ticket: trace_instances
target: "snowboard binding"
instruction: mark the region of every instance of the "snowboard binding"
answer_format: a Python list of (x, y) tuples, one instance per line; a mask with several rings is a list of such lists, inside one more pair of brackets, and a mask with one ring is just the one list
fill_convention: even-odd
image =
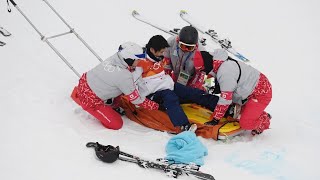
[(115, 147), (111, 145), (107, 145), (107, 146), (102, 145), (97, 142), (96, 143), (92, 142), (90, 142), (85, 145), (89, 148), (90, 147), (94, 147), (96, 155), (101, 161), (108, 163), (112, 163), (116, 161), (119, 157), (120, 151), (119, 146)]
[(228, 39), (223, 39), (218, 42), (220, 43), (222, 47), (228, 48), (232, 48), (231, 41)]
[(215, 30), (209, 29), (208, 31), (208, 35), (210, 35), (212, 37), (218, 37), (217, 32)]

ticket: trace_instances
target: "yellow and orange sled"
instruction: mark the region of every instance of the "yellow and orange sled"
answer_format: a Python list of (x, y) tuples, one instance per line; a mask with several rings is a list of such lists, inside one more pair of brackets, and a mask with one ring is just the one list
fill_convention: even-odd
[[(239, 123), (235, 120), (230, 117), (221, 119), (219, 124), (215, 126), (204, 125), (204, 123), (210, 121), (210, 116), (212, 112), (198, 105), (194, 104), (183, 104), (182, 107), (188, 118), (190, 122), (197, 124), (196, 134), (205, 138), (212, 138), (216, 140), (223, 140), (240, 134), (244, 131), (240, 127)], [(156, 130), (164, 131), (177, 134), (181, 132), (180, 127), (174, 127), (170, 120), (168, 116), (165, 112), (158, 110), (148, 110), (140, 108), (137, 108), (126, 99), (127, 98), (122, 98), (121, 103), (121, 107), (124, 108), (126, 115), (129, 119), (142, 125)], [(78, 104), (81, 105), (76, 95), (76, 87), (71, 94), (72, 99)]]
[[(191, 123), (196, 123), (198, 127), (196, 133), (199, 136), (206, 138), (212, 138), (216, 140), (222, 140), (241, 134), (244, 130), (241, 129), (239, 123), (231, 117), (223, 118), (218, 125), (212, 126), (204, 125), (204, 123), (210, 121), (209, 118), (212, 113), (211, 111), (204, 108), (195, 104), (183, 104), (182, 107), (188, 118)], [(171, 122), (168, 116), (165, 112), (158, 110), (152, 110), (152, 111), (140, 108), (137, 108), (125, 99), (123, 97), (122, 102), (122, 106), (126, 113), (126, 115), (129, 119), (147, 127), (157, 130), (170, 132), (171, 133), (177, 133), (181, 132), (180, 127), (174, 127)]]

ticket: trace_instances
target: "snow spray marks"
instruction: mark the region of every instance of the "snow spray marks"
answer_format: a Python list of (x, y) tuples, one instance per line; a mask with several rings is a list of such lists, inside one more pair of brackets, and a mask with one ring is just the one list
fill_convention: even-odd
[(225, 158), (225, 162), (232, 164), (234, 167), (243, 169), (244, 170), (248, 171), (256, 175), (271, 176), (275, 179), (278, 180), (283, 180), (292, 179), (283, 175), (282, 172), (283, 161), (285, 154), (285, 150), (263, 150), (262, 152), (254, 148), (253, 152), (246, 152), (250, 157), (247, 156), (243, 154), (241, 154), (241, 151), (236, 151), (227, 157)]

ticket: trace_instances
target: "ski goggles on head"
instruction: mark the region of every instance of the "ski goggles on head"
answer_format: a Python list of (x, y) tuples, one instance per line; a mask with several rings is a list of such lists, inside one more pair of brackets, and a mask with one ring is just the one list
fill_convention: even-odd
[(194, 51), (194, 50), (196, 46), (196, 44), (190, 44), (184, 43), (180, 41), (179, 42), (179, 48), (183, 51), (191, 52)]

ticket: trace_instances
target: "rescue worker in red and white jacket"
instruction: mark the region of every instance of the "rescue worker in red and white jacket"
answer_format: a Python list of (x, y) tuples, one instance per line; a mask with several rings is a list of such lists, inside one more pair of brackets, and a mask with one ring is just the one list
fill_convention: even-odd
[(204, 81), (206, 73), (203, 71), (205, 67), (205, 63), (202, 56), (201, 51), (205, 50), (203, 46), (198, 43), (198, 31), (194, 27), (190, 26), (186, 26), (181, 29), (178, 36), (173, 36), (168, 39), (168, 42), (170, 46), (164, 53), (164, 60), (165, 64), (166, 72), (170, 73), (174, 81), (179, 83), (183, 85), (189, 86), (203, 90), (205, 90), (203, 86)]
[(135, 84), (131, 68), (135, 66), (138, 61), (136, 60), (143, 58), (144, 55), (142, 47), (132, 42), (126, 42), (120, 46), (118, 52), (101, 63), (86, 73), (83, 74), (79, 81), (76, 94), (82, 108), (99, 120), (107, 128), (116, 130), (121, 128), (123, 124), (121, 116), (110, 106), (105, 104), (106, 101), (110, 99), (115, 98), (123, 94), (127, 97), (129, 101), (137, 106), (151, 110), (156, 110), (159, 106), (158, 104), (141, 95)]
[[(269, 129), (271, 116), (264, 111), (272, 99), (272, 87), (267, 77), (256, 69), (240, 61), (237, 61), (229, 57), (227, 60), (221, 59), (213, 59), (213, 70), (209, 74), (213, 76), (218, 84), (216, 84), (216, 88), (219, 87), (221, 94), (217, 105), (211, 117), (212, 121), (205, 124), (211, 125), (215, 125), (219, 123), (219, 121), (224, 115), (231, 103), (242, 105), (239, 122), (242, 129), (251, 130), (253, 135), (262, 133), (264, 130)], [(227, 52), (223, 50), (220, 53), (224, 51), (227, 57)]]

